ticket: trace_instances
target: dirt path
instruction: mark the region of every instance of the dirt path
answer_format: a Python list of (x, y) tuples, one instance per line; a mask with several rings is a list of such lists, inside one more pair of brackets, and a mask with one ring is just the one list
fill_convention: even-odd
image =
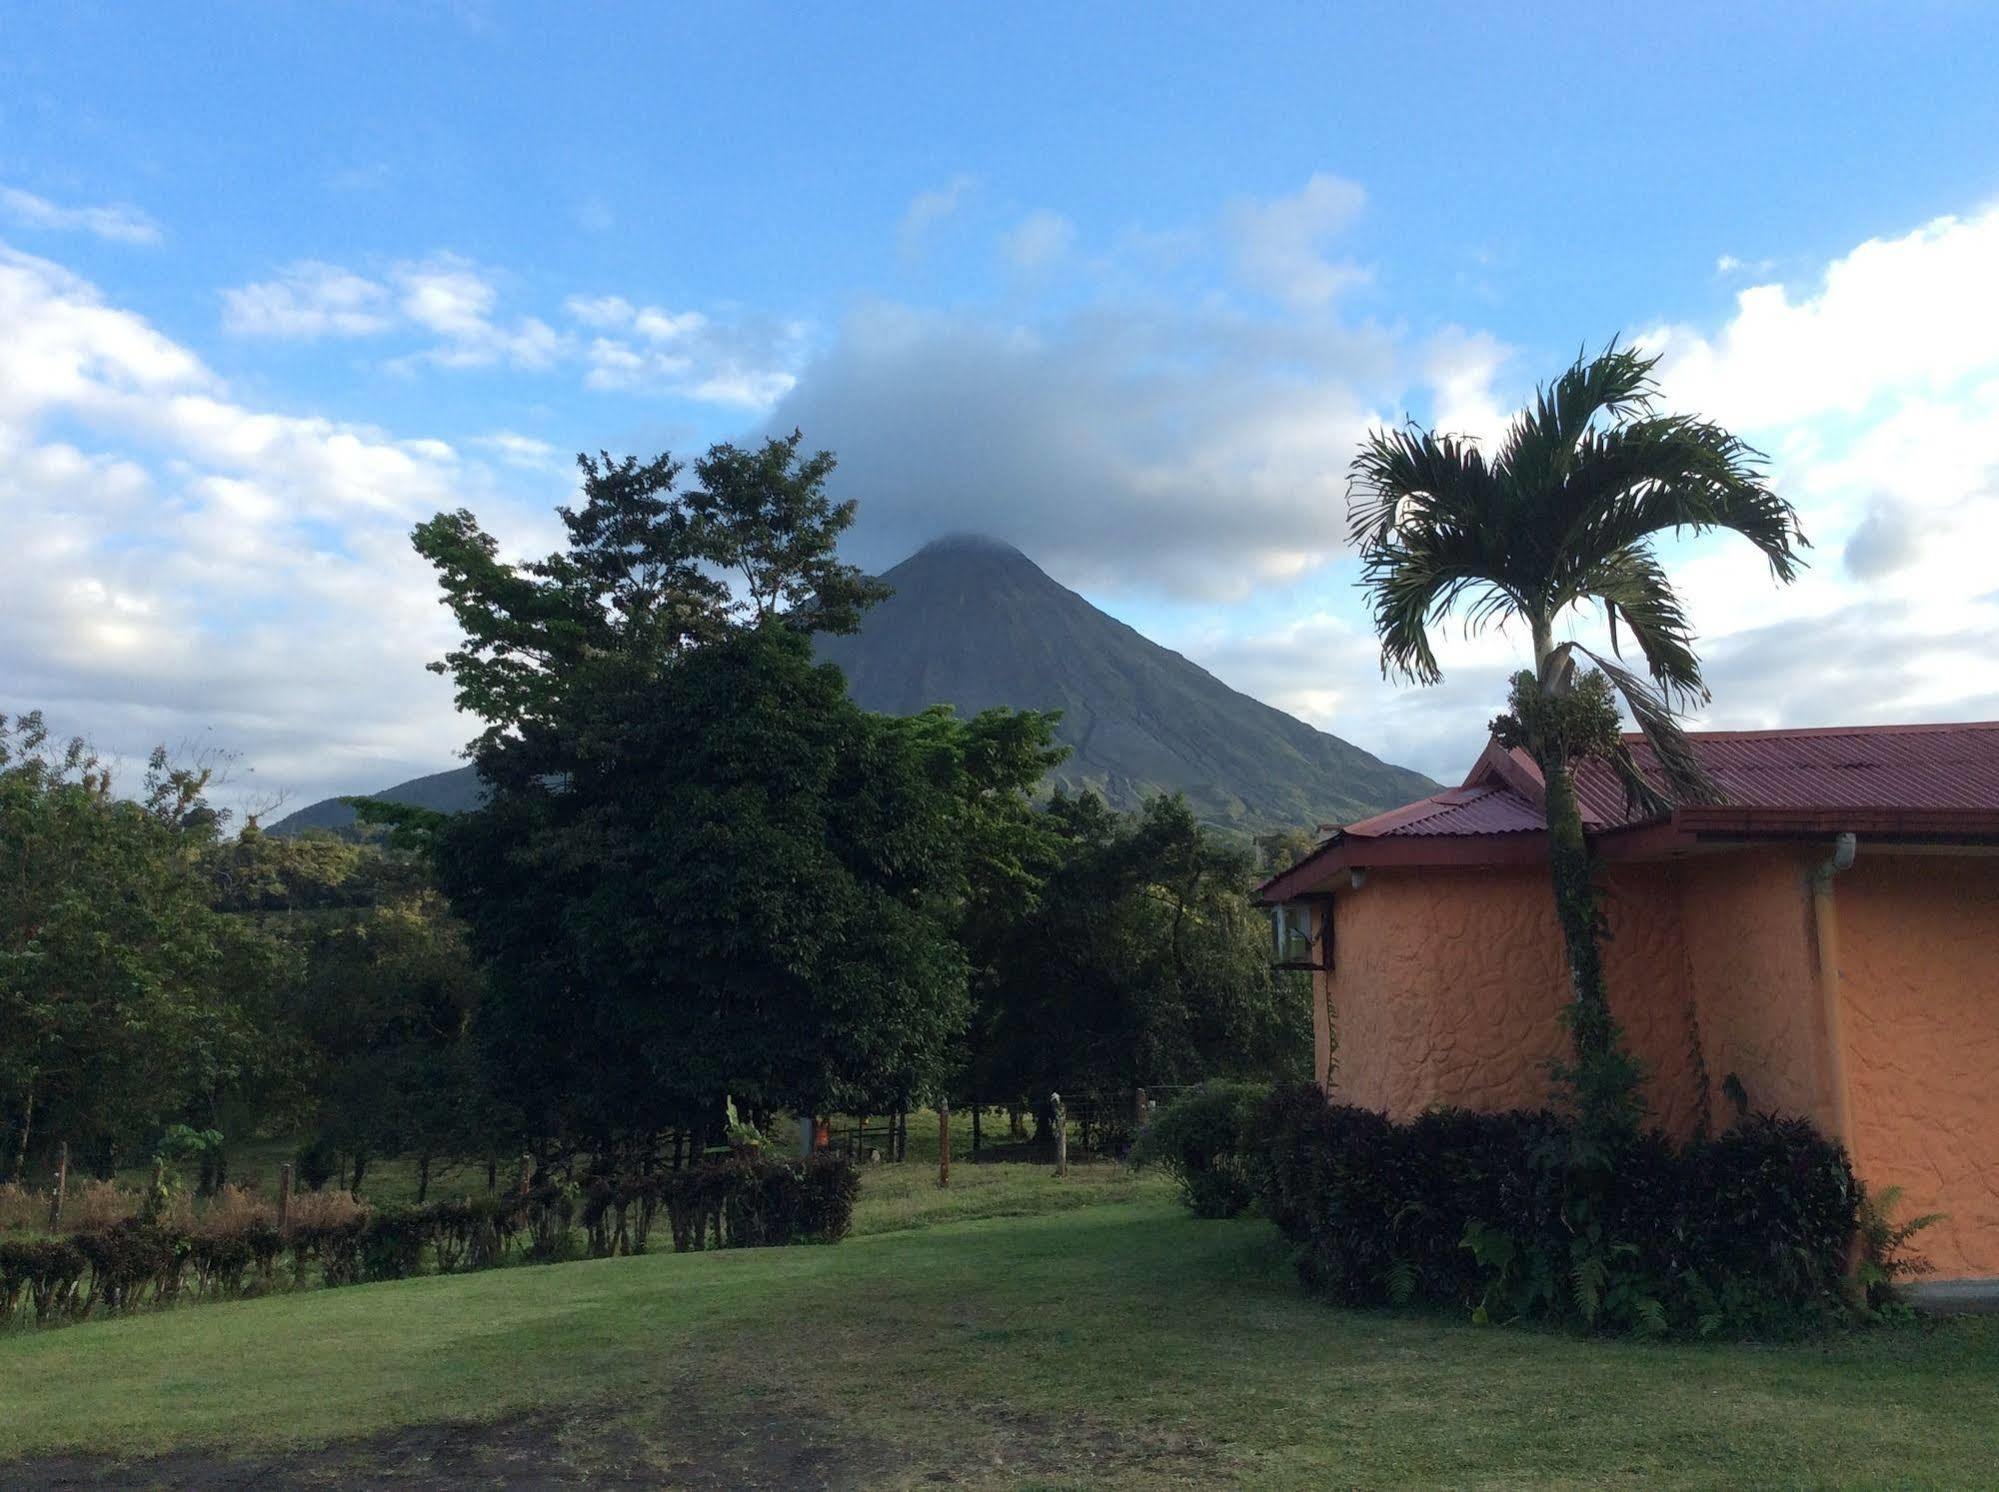
[(67, 1455), (0, 1464), (0, 1492), (52, 1489), (186, 1488), (214, 1492), (301, 1488), (491, 1488), (513, 1492), (564, 1487), (826, 1489), (868, 1486), (883, 1469), (883, 1460), (813, 1434), (809, 1424), (794, 1438), (768, 1422), (731, 1426), (694, 1420), (669, 1448), (643, 1445), (633, 1433), (604, 1416), (529, 1414), (486, 1424), (450, 1423), (420, 1426), (328, 1445), (240, 1457), (217, 1451), (183, 1451), (125, 1462), (87, 1455)]

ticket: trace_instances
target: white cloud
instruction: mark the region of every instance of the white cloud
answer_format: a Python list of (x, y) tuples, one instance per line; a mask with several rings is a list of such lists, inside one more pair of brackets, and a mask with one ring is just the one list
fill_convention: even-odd
[(629, 325), (636, 314), (636, 308), (627, 300), (619, 296), (583, 297), (572, 296), (565, 303), (565, 309), (572, 318), (592, 327), (610, 329)]
[(914, 257), (922, 252), (933, 229), (954, 215), (967, 197), (976, 187), (975, 178), (960, 172), (943, 186), (917, 194), (905, 209), (898, 228), (898, 240), (903, 254)]
[(792, 389), (811, 334), (806, 323), (749, 317), (723, 323), (699, 311), (636, 305), (619, 296), (572, 297), (565, 306), (572, 318), (602, 334), (589, 338), (582, 355), (588, 367), (585, 383), (593, 389), (623, 392), (665, 392), (756, 412), (764, 411)]
[(1001, 246), (1006, 258), (1015, 268), (1025, 271), (1043, 270), (1064, 258), (1073, 246), (1076, 234), (1075, 226), (1069, 219), (1048, 209), (1038, 209), (1030, 213), (1002, 237)]
[(384, 279), (375, 279), (338, 265), (308, 260), (290, 265), (275, 278), (223, 291), (224, 329), (239, 335), (296, 340), (380, 335), (395, 330), (427, 333), (431, 344), (400, 363), (425, 362), (457, 369), (501, 364), (527, 370), (546, 369), (574, 352), (573, 340), (532, 315), (504, 321), (496, 316), (500, 289), (493, 273), (458, 255), (438, 254), (424, 260), (395, 263)]
[(1783, 284), (1761, 284), (1739, 292), (1733, 319), (1712, 337), (1685, 326), (1657, 327), (1640, 339), (1665, 355), (1661, 379), (1670, 398), (1734, 426), (1765, 428), (1831, 415), (1859, 416), (1881, 397), (1943, 388), (1994, 363), (1999, 327), (1999, 206), (1970, 217), (1941, 217), (1897, 239), (1870, 239), (1830, 265), (1811, 292), (1797, 299)]
[(195, 356), (54, 263), (0, 248), (0, 442), (0, 510), (8, 515), (9, 544), (0, 548), (1, 710), (45, 707), (61, 729), (89, 732), (110, 753), (137, 759), (155, 742), (206, 741), (244, 751), (235, 797), (240, 805), (288, 789), (297, 800), (376, 786), (449, 765), (450, 750), (472, 732), (451, 710), (449, 685), (423, 669), (454, 640), (431, 577), (407, 544), (410, 523), (439, 509), (472, 504), (511, 542), (542, 548), (550, 521), (509, 500), (484, 469), (436, 438), (397, 439), (372, 427), (261, 410), (243, 402)]
[(526, 470), (548, 471), (565, 469), (570, 458), (553, 443), (511, 431), (499, 431), (476, 439), (471, 443), (491, 452), (500, 460), (509, 465)]
[(422, 366), (462, 369), (501, 367), (531, 372), (581, 365), (586, 387), (596, 390), (671, 395), (753, 412), (765, 410), (792, 387), (812, 331), (805, 322), (756, 316), (723, 319), (699, 310), (642, 305), (618, 295), (570, 296), (562, 306), (573, 327), (562, 330), (533, 315), (502, 316), (500, 276), (458, 255), (440, 254), (395, 264), (379, 279), (330, 263), (301, 260), (273, 279), (223, 291), (224, 329), (238, 335), (277, 339), (402, 335), (419, 339), (423, 345), (390, 361), (389, 367), (406, 372)]
[(18, 188), (0, 187), (0, 211), (26, 227), (59, 231), (81, 230), (110, 241), (144, 245), (156, 244), (163, 240), (163, 230), (151, 217), (133, 206), (122, 205), (67, 207)]
[(1317, 173), (1295, 194), (1265, 201), (1241, 198), (1227, 211), (1227, 224), (1234, 242), (1238, 272), (1250, 287), (1299, 307), (1324, 307), (1342, 292), (1368, 279), (1365, 270), (1350, 261), (1331, 258), (1328, 245), (1358, 217), (1367, 199), (1360, 185), (1330, 174)]
[(223, 291), (223, 327), (235, 335), (306, 340), (324, 337), (360, 337), (384, 332), (394, 323), (388, 287), (335, 265), (302, 260), (284, 269), (275, 279)]
[(1429, 424), (1438, 430), (1478, 439), (1490, 449), (1503, 437), (1512, 412), (1501, 405), (1493, 383), (1510, 361), (1511, 351), (1490, 334), (1451, 327), (1432, 338), (1423, 370), (1433, 396)]
[(530, 370), (546, 368), (571, 353), (573, 341), (536, 317), (521, 317), (504, 326), (493, 317), (499, 294), (493, 276), (470, 261), (448, 253), (419, 263), (399, 265), (392, 276), (400, 291), (400, 310), (410, 322), (435, 334), (441, 340), (422, 356), (445, 367), (482, 367), (499, 363)]

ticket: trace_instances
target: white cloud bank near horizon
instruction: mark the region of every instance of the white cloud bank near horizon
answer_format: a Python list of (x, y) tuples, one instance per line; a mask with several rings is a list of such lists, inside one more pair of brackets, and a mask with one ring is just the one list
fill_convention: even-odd
[[(816, 357), (800, 324), (580, 296), (546, 318), (503, 313), (500, 277), (450, 255), (400, 261), (376, 273), (307, 260), (223, 297), (228, 330), (242, 339), (409, 339), (408, 371), (479, 366), (521, 377), (573, 376), (593, 391), (679, 390), (838, 450), (842, 493), (863, 499), (854, 557), (879, 568), (951, 528), (987, 531), (1017, 544), (1065, 583), (1145, 610), (1145, 629), (1233, 684), (1389, 759), (1453, 780), (1474, 754), (1518, 653), (1511, 638), (1441, 633), (1446, 684), (1430, 691), (1381, 681), (1344, 550), (1344, 469), (1362, 430), (1416, 402), (1443, 426), (1491, 437), (1539, 374), (1489, 333), (1468, 327), (1423, 338), (1343, 315), (1343, 298), (1366, 272), (1339, 253), (1339, 236), (1365, 198), (1318, 176), (1292, 197), (1230, 206), (1175, 250), (1213, 255), (1243, 294), (1188, 301), (1118, 289), (1039, 316), (873, 303), (855, 308)], [(406, 537), (413, 521), (463, 503), (522, 550), (552, 543), (551, 508), (572, 490), (563, 452), (542, 437), (491, 429), (452, 439), (273, 409), (229, 387), (201, 358), (57, 263), (0, 246), (0, 500), (11, 541), (0, 553), (0, 710), (46, 707), (54, 724), (132, 757), (154, 742), (209, 741), (245, 754), (238, 804), (289, 789), (292, 805), (444, 768), (472, 727), (451, 712), (448, 683), (422, 669), (452, 642), (451, 625)], [(1748, 547), (1717, 538), (1673, 549), (1718, 697), (1705, 723), (1738, 727), (1999, 716), (1999, 284), (1999, 207), (1861, 244), (1803, 283), (1746, 287), (1721, 325), (1652, 327), (1668, 405), (1709, 413), (1770, 451), (1775, 485), (1798, 503), (1816, 548), (1801, 583), (1779, 592)], [(1036, 272), (1087, 276), (1105, 260), (1067, 229), (1021, 245)], [(910, 208), (917, 237), (952, 215), (974, 187), (965, 177)]]
[[(1858, 245), (1803, 287), (1763, 283), (1738, 292), (1734, 315), (1710, 334), (1688, 326), (1652, 327), (1638, 340), (1661, 355), (1662, 407), (1698, 411), (1745, 435), (1769, 455), (1773, 486), (1797, 504), (1813, 548), (1799, 582), (1780, 589), (1750, 546), (1721, 535), (1667, 546), (1668, 563), (1695, 619), (1714, 703), (1693, 723), (1715, 729), (1999, 718), (1999, 324), (1999, 205)], [(1455, 623), (1438, 630), (1445, 683), (1429, 690), (1381, 681), (1371, 638), (1350, 619), (1318, 611), (1255, 635), (1190, 634), (1181, 647), (1227, 681), (1399, 762), (1454, 782), (1472, 761), (1523, 646), (1501, 636), (1465, 639)], [(1494, 367), (1473, 363), (1463, 385), (1441, 385), (1469, 414), (1455, 429), (1489, 418)]]
[[(289, 790), (294, 805), (329, 791), (366, 790), (381, 773), (430, 768), (472, 733), (451, 709), (449, 684), (422, 669), (454, 640), (448, 618), (434, 602), (434, 582), (407, 543), (409, 525), (437, 510), (471, 501), (502, 534), (543, 538), (538, 522), (501, 497), (485, 464), (434, 438), (398, 439), (374, 427), (249, 407), (193, 354), (52, 261), (0, 248), (0, 479), (8, 542), (0, 548), (1, 710), (43, 709), (57, 731), (83, 733), (114, 759), (136, 760), (154, 743), (241, 754), (227, 800), (251, 807)], [(568, 485), (549, 488), (548, 507)]]

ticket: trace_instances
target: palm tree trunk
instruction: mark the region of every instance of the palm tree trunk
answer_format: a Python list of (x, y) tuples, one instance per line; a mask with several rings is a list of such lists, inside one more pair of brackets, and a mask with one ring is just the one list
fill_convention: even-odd
[(1593, 881), (1582, 819), (1572, 777), (1565, 763), (1557, 761), (1543, 765), (1551, 876), (1570, 975), (1572, 1006), (1570, 1021), (1578, 1062), (1587, 1062), (1605, 1050), (1611, 1037), (1607, 995), (1602, 969), (1600, 913)]
[(1570, 979), (1571, 1001), (1565, 1016), (1574, 1048), (1574, 1066), (1557, 1068), (1557, 1077), (1570, 1091), (1585, 1128), (1597, 1132), (1631, 1125), (1640, 1113), (1637, 1086), (1639, 1070), (1624, 1049), (1619, 1027), (1610, 1009), (1602, 960), (1602, 917), (1573, 779), (1566, 761), (1554, 756), (1542, 764), (1549, 838), (1549, 864)]

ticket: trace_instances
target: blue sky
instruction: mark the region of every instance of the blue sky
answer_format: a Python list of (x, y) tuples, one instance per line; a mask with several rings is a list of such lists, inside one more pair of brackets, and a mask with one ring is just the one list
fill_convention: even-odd
[(883, 564), (951, 528), (1000, 533), (1118, 614), (1241, 686), (1391, 758), (1446, 776), (1471, 757), (1510, 654), (1504, 637), (1454, 644), (1441, 691), (1379, 682), (1340, 541), (1342, 468), (1361, 429), (1404, 413), (1482, 433), (1578, 348), (1622, 331), (1660, 349), (1667, 396), (1731, 422), (1764, 445), (1820, 548), (1810, 580), (1781, 597), (1725, 549), (1681, 551), (1714, 667), (1716, 725), (1999, 714), (1992, 588), (1969, 558), (1994, 536), (1999, 397), (1999, 12), (1977, 5), (1178, 7), (540, 7), (470, 4), (14, 7), (0, 21), (0, 304), (18, 333), (0, 357), (0, 500), (12, 527), (0, 710), (38, 705), (119, 755), (190, 739), (237, 749), (240, 801), (371, 787), (444, 765), (469, 731), (421, 665), (449, 636), (401, 536), (437, 506), (466, 503), (520, 547), (544, 545), (574, 449), (685, 450), (794, 423), (841, 454), (843, 491), (862, 500), (856, 557)]

